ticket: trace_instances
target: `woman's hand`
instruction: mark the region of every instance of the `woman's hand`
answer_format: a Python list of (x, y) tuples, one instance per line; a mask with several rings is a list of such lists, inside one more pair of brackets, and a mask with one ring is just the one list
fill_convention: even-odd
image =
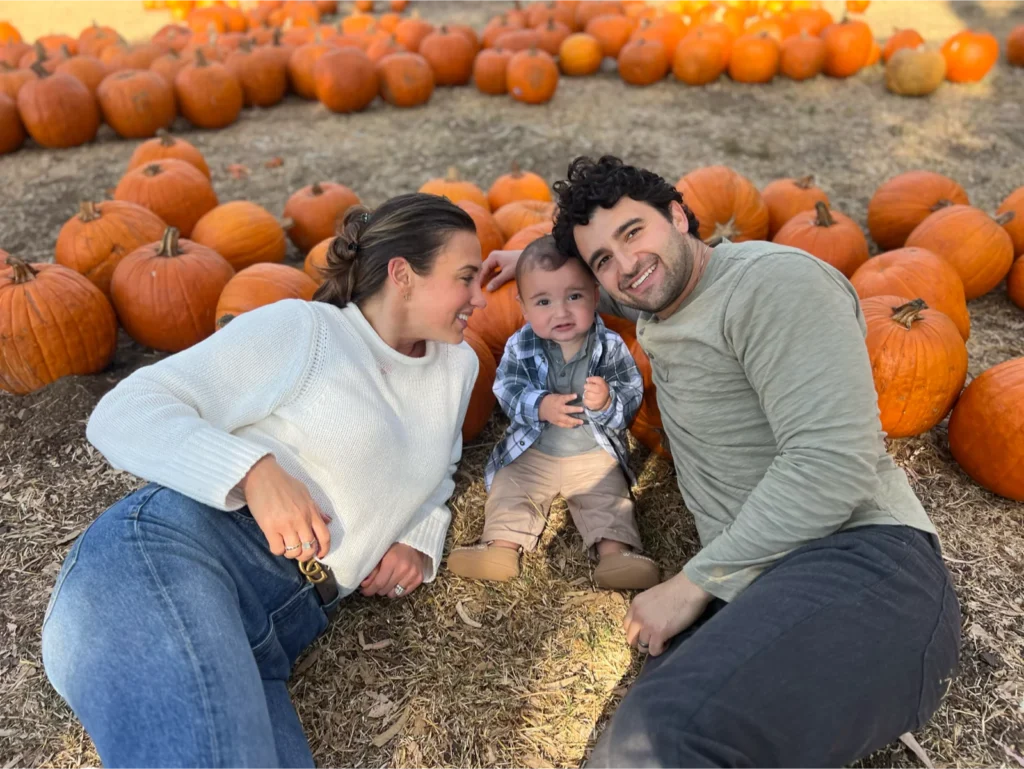
[(635, 597), (623, 621), (628, 643), (653, 656), (660, 656), (671, 639), (690, 626), (702, 615), (713, 596), (691, 580), (681, 571), (676, 576), (641, 593)]
[[(425, 555), (405, 544), (395, 543), (389, 549), (379, 563), (361, 584), (361, 591), (364, 596), (383, 595), (393, 598), (411, 593), (423, 582)], [(399, 584), (402, 588), (401, 593), (396, 594), (395, 589)]]
[[(331, 519), (318, 508), (305, 485), (280, 467), (273, 455), (267, 455), (251, 467), (241, 484), (250, 512), (266, 537), (271, 553), (306, 562), (315, 557), (323, 558), (329, 552), (330, 536), (327, 525)], [(303, 549), (302, 543), (315, 541), (313, 548)]]
[(484, 287), (489, 291), (494, 291), (506, 283), (514, 279), (516, 265), (522, 250), (493, 250), (482, 264), (480, 274), (482, 281), (487, 279), (492, 271), (499, 271)]

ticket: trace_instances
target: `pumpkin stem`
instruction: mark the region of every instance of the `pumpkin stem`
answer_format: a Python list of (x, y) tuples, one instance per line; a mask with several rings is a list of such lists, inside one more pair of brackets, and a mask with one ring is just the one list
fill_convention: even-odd
[(280, 28), (275, 28), (272, 34), (272, 45), (277, 46), (281, 46), (282, 32)]
[(30, 65), (30, 69), (40, 78), (44, 78), (49, 77), (51, 73), (45, 69), (42, 65), (41, 61), (37, 60)]
[(457, 168), (454, 166), (450, 166), (447, 173), (446, 181), (452, 182), (459, 181), (459, 174)]
[(313, 195), (317, 196), (322, 195), (324, 191), (319, 182), (315, 182), (312, 186), (311, 191)]
[(163, 171), (162, 167), (157, 163), (153, 163), (148, 165), (147, 165), (143, 171), (144, 175), (151, 177), (158, 175)]
[(195, 65), (201, 67), (208, 66), (208, 62), (205, 57), (203, 53), (201, 48), (196, 48), (196, 60)]
[(948, 207), (954, 205), (953, 202), (947, 199), (939, 199), (930, 209), (933, 213), (943, 208)]
[(1007, 211), (995, 218), (995, 223), (1001, 226), (1004, 226), (1010, 222), (1015, 218), (1015, 212), (1011, 210)]
[(523, 173), (517, 161), (513, 160), (511, 164), (511, 175), (516, 178), (522, 177)]
[(19, 257), (12, 255), (8, 255), (5, 263), (13, 269), (13, 283), (16, 285), (32, 281), (38, 273), (31, 265)]
[(156, 253), (157, 256), (166, 257), (174, 257), (178, 256), (182, 253), (179, 248), (179, 230), (172, 226), (166, 229), (161, 241), (160, 247)]
[(814, 179), (814, 175), (808, 175), (798, 179), (794, 182), (797, 187), (801, 189), (806, 190), (813, 186)]
[(101, 218), (101, 214), (92, 201), (82, 201), (80, 204), (79, 219), (83, 222), (89, 222)]
[(68, 48), (66, 43), (61, 44), (61, 51), (65, 58), (66, 59), (70, 59), (73, 55)]
[(892, 308), (893, 312), (892, 319), (905, 327), (905, 328), (910, 329), (913, 323), (922, 319), (920, 312), (928, 307), (923, 299), (919, 298), (900, 306)]
[(836, 223), (829, 210), (828, 206), (822, 201), (818, 201), (815, 205), (815, 209), (817, 214), (816, 218), (815, 225), (821, 227), (827, 227), (834, 226)]
[(288, 230), (294, 227), (295, 223), (294, 219), (285, 217), (280, 220), (280, 225), (284, 230)]
[(45, 48), (41, 42), (37, 41), (34, 45), (35, 52), (37, 57), (37, 61), (42, 62), (48, 60), (48, 56), (46, 52)]
[(160, 144), (165, 147), (169, 147), (174, 145), (176, 141), (174, 137), (170, 135), (168, 131), (164, 128), (158, 128), (155, 135), (160, 139)]
[(216, 323), (218, 329), (222, 328), (235, 318), (235, 315), (228, 313), (219, 318)]
[(248, 38), (244, 38), (239, 42), (239, 47), (242, 51), (246, 53), (250, 53), (253, 49), (252, 41)]

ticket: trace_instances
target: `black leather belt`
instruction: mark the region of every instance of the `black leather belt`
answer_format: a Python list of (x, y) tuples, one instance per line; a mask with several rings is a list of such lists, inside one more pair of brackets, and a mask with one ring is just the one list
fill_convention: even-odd
[[(307, 561), (297, 561), (299, 569), (308, 582), (313, 584), (320, 598), (322, 605), (326, 607), (333, 603), (339, 594), (337, 583), (333, 575), (328, 568), (324, 567), (320, 562), (314, 559)], [(325, 610), (329, 617), (333, 617), (338, 607), (337, 603), (329, 610)]]

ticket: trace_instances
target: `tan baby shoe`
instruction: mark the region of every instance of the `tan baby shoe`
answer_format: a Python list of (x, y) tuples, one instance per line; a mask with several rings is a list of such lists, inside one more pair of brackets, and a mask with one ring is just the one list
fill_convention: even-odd
[(456, 548), (450, 552), (447, 562), (448, 568), (451, 572), (464, 578), (497, 581), (507, 581), (519, 576), (519, 551), (513, 549), (481, 543), (476, 545)]
[(603, 556), (594, 571), (593, 579), (596, 586), (603, 589), (622, 590), (645, 590), (660, 583), (660, 574), (658, 566), (652, 559), (634, 552), (628, 551)]

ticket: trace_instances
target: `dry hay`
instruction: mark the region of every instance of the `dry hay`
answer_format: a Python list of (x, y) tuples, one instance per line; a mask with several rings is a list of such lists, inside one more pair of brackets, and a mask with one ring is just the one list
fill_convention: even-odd
[[(318, 177), (350, 182), (371, 206), (455, 165), (484, 186), (516, 159), (553, 181), (575, 154), (611, 152), (675, 178), (700, 165), (722, 161), (763, 185), (776, 177), (814, 172), (837, 208), (863, 224), (868, 197), (877, 184), (897, 172), (920, 166), (947, 173), (965, 184), (973, 202), (988, 211), (1021, 182), (1024, 72), (1001, 69), (983, 84), (941, 90), (931, 99), (909, 100), (886, 96), (877, 70), (840, 83), (826, 80), (748, 88), (724, 81), (706, 89), (685, 89), (671, 81), (643, 90), (628, 89), (610, 75), (562, 84), (552, 104), (537, 110), (463, 89), (438, 91), (428, 107), (403, 113), (377, 106), (364, 115), (339, 117), (297, 100), (269, 111), (247, 111), (238, 124), (220, 132), (182, 132), (207, 155), (221, 200), (248, 198), (278, 213), (290, 192)], [(589, 564), (563, 504), (556, 506), (536, 552), (525, 556), (522, 579), (500, 586), (470, 583), (441, 572), (436, 582), (397, 602), (351, 598), (327, 632), (297, 664), (290, 687), (319, 765), (472, 766), (579, 766), (640, 664), (620, 636), (626, 598), (591, 588)], [(110, 468), (84, 439), (84, 423), (101, 394), (134, 368), (158, 358), (122, 337), (115, 365), (99, 376), (67, 378), (27, 398), (0, 397), (0, 765), (82, 766), (100, 763), (86, 734), (44, 678), (39, 651), (39, 625), (59, 565), (74, 538), (100, 511), (140, 483)], [(978, 489), (952, 462), (943, 424), (926, 435), (890, 446), (937, 525), (962, 606), (964, 638), (961, 671), (942, 708), (917, 738), (936, 766), (1024, 766), (1024, 509)], [(29, 149), (5, 158), (0, 246), (36, 259), (50, 259), (57, 230), (81, 200), (114, 186), (135, 143), (107, 139), (58, 154)], [(669, 465), (635, 446), (639, 524), (645, 542), (668, 574), (679, 569), (699, 545)], [(1024, 317), (1000, 289), (972, 303), (971, 374), (1024, 352)], [(454, 498), (449, 546), (474, 541), (482, 527), (484, 461), (505, 423), (498, 418), (465, 451)], [(865, 766), (920, 766), (920, 761), (898, 742), (860, 763)], [(466, 18), (478, 25), (495, 8), (458, 7), (427, 12)], [(999, 34), (1024, 18), (1000, 5)], [(969, 21), (986, 10), (967, 2), (950, 6)], [(226, 169), (241, 162), (250, 172), (237, 180)], [(263, 166), (275, 155), (285, 159), (280, 167)], [(893, 25), (878, 24), (879, 37)]]

